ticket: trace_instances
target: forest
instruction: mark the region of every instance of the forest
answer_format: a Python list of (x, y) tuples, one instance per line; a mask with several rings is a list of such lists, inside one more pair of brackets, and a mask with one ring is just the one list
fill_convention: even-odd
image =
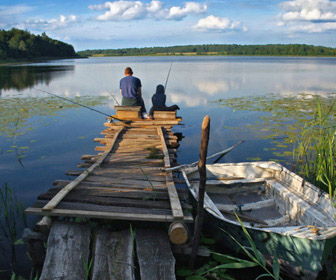
[(76, 52), (81, 56), (131, 56), (154, 55), (251, 55), (274, 56), (336, 56), (336, 49), (328, 47), (299, 44), (278, 44), (256, 45), (220, 44), (205, 44), (203, 45), (191, 45), (181, 46), (159, 47), (130, 48), (116, 49), (109, 49), (87, 50)]
[(10, 30), (0, 30), (0, 60), (15, 59), (29, 59), (47, 57), (73, 57), (78, 56), (75, 51), (72, 45), (53, 39), (47, 36), (45, 32), (40, 35), (35, 35), (30, 33), (30, 32), (14, 28)]

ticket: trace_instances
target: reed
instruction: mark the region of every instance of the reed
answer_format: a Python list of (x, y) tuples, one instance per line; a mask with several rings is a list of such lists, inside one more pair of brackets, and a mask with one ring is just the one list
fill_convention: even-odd
[(18, 227), (21, 222), (26, 228), (27, 226), (26, 217), (25, 217), (23, 204), (18, 200), (15, 194), (6, 182), (0, 190), (0, 233), (8, 243), (11, 250), (11, 261), (12, 269), (16, 262), (15, 244), (16, 245), (21, 243), (17, 241), (18, 231)]
[[(266, 260), (262, 253), (260, 252), (252, 238), (237, 214), (235, 213), (237, 219), (241, 225), (244, 234), (250, 246), (243, 246), (236, 238), (226, 231), (222, 229), (237, 245), (240, 251), (242, 251), (246, 258), (241, 258), (226, 254), (222, 254), (214, 251), (212, 251), (210, 260), (202, 267), (195, 271), (191, 269), (181, 268), (177, 270), (177, 275), (186, 277), (185, 280), (222, 279), (235, 280), (230, 274), (230, 270), (234, 269), (235, 270), (257, 267), (262, 268), (263, 272), (254, 279), (258, 280), (263, 278), (277, 280), (281, 280), (279, 262), (276, 251), (274, 247), (272, 268), (270, 268), (266, 261)], [(208, 238), (206, 239), (214, 241), (211, 244), (215, 243), (214, 239)]]
[(335, 117), (332, 113), (335, 103), (327, 112), (323, 112), (320, 101), (318, 101), (312, 120), (306, 123), (300, 139), (294, 147), (293, 154), (295, 165), (297, 172), (310, 182), (323, 189), (328, 192), (331, 198), (335, 198), (336, 180), (336, 140), (335, 142), (336, 130)]

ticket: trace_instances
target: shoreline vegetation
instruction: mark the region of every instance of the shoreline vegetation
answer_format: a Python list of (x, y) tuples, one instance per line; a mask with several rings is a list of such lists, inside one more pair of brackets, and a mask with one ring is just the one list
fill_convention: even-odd
[(317, 46), (302, 44), (278, 44), (256, 45), (219, 44), (205, 44), (203, 45), (189, 45), (181, 46), (159, 47), (128, 48), (116, 49), (103, 49), (78, 51), (77, 54), (82, 57), (99, 57), (122, 56), (291, 56), (326, 57), (336, 57), (336, 48)]
[(44, 31), (41, 35), (35, 35), (23, 30), (13, 28), (10, 30), (0, 30), (0, 65), (9, 65), (19, 63), (41, 61), (41, 60), (69, 58), (81, 58), (76, 53), (72, 45), (48, 37)]

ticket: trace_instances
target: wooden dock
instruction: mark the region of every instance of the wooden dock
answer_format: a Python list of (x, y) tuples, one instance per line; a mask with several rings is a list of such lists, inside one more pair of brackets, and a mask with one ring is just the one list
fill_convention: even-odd
[[(143, 279), (175, 279), (174, 270), (175, 261), (170, 250), (169, 239), (176, 244), (183, 244), (187, 239), (187, 231), (184, 223), (192, 223), (191, 207), (187, 202), (188, 194), (186, 189), (176, 189), (172, 171), (165, 170), (176, 163), (176, 150), (179, 145), (180, 135), (172, 132), (171, 128), (180, 122), (182, 118), (176, 118), (176, 112), (167, 112), (157, 113), (154, 120), (145, 120), (135, 117), (133, 112), (127, 114), (127, 122), (123, 121), (123, 114), (121, 107), (116, 117), (121, 121), (113, 121), (105, 123), (106, 129), (101, 132), (104, 137), (93, 139), (100, 144), (94, 149), (99, 153), (92, 155), (82, 155), (83, 163), (77, 165), (85, 171), (69, 170), (66, 175), (76, 176), (74, 180), (55, 180), (52, 188), (45, 193), (39, 195), (37, 201), (30, 207), (25, 210), (27, 214), (62, 217), (84, 218), (102, 221), (107, 220), (153, 222), (170, 224), (169, 234), (153, 229), (146, 231), (139, 229), (136, 242), (137, 246), (139, 266), (143, 268), (140, 273)], [(121, 266), (123, 272), (113, 271), (113, 257), (104, 246), (118, 246), (120, 251), (126, 252), (123, 257), (119, 256), (121, 263), (129, 262), (133, 257), (130, 251), (131, 241), (130, 232), (126, 233), (110, 232), (103, 228), (92, 230), (90, 226), (85, 224), (80, 225), (58, 221), (51, 229), (48, 240), (48, 246), (41, 279), (88, 279), (82, 264), (90, 265), (89, 255), (94, 262), (93, 269), (90, 273), (92, 279), (134, 279), (134, 272), (132, 268), (132, 263)], [(64, 271), (59, 273), (61, 278), (50, 277), (57, 270)], [(63, 259), (75, 258), (74, 263), (65, 264)], [(150, 266), (155, 272), (151, 278), (147, 274), (152, 270), (147, 271)], [(110, 268), (102, 272), (99, 268), (107, 265)], [(158, 246), (163, 246), (164, 254), (158, 252)], [(121, 277), (115, 277), (114, 273), (126, 273)], [(74, 278), (66, 278), (71, 274), (79, 276)], [(94, 242), (89, 240), (94, 231)], [(121, 244), (115, 245), (116, 239)], [(108, 245), (111, 241), (114, 245)]]
[(96, 155), (82, 155), (83, 163), (77, 166), (86, 169), (82, 171), (67, 171), (68, 175), (78, 176), (74, 181), (56, 180), (53, 187), (39, 196), (35, 204), (27, 209), (25, 213), (43, 215), (94, 218), (167, 222), (181, 221), (192, 222), (192, 218), (189, 212), (182, 205), (180, 200), (185, 200), (187, 195), (186, 190), (176, 190), (172, 172), (164, 170), (173, 164), (176, 159), (176, 149), (178, 145), (178, 138), (171, 130), (172, 126), (179, 123), (180, 119), (171, 120), (135, 120), (128, 124), (120, 122), (105, 123), (106, 128), (102, 133), (106, 137), (93, 139), (102, 145), (95, 147), (95, 151), (101, 152)]

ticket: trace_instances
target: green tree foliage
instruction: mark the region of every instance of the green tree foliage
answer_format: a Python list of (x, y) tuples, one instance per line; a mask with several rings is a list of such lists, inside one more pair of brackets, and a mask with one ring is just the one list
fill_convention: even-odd
[(11, 28), (13, 29), (6, 31), (4, 30), (0, 30), (0, 59), (5, 59), (9, 58), (16, 59), (28, 59), (40, 57), (72, 57), (77, 56), (72, 45), (56, 40), (50, 38), (43, 32), (42, 35), (34, 35), (27, 31), (20, 30), (15, 28)]
[(190, 45), (182, 46), (160, 47), (113, 49), (109, 49), (87, 50), (78, 52), (79, 55), (84, 56), (127, 56), (150, 55), (191, 55), (189, 54), (198, 55), (252, 55), (275, 56), (336, 56), (336, 49), (334, 48), (301, 44), (291, 44), (285, 45), (281, 44), (257, 45), (239, 45), (233, 44), (229, 45), (210, 44), (206, 45)]

